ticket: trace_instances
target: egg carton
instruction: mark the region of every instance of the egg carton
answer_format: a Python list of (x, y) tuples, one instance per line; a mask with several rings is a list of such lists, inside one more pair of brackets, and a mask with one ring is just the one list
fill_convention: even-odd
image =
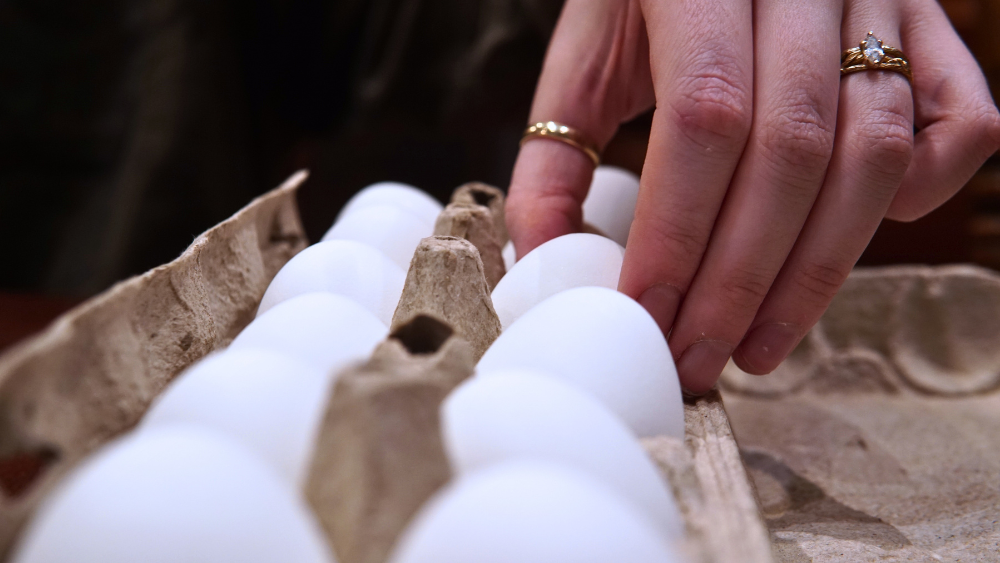
[[(745, 425), (736, 427), (745, 449), (742, 458), (719, 392), (685, 403), (685, 440), (663, 436), (644, 439), (643, 444), (673, 492), (686, 525), (681, 554), (691, 562), (785, 560), (805, 551), (815, 558), (849, 552), (865, 558), (875, 547), (815, 532), (816, 521), (828, 523), (829, 499), (848, 494), (855, 505), (871, 492), (888, 507), (901, 493), (898, 479), (889, 486), (839, 487), (843, 474), (823, 480), (812, 475), (802, 450), (782, 443), (780, 424), (801, 425), (802, 401), (815, 411), (836, 405), (846, 412), (871, 395), (908, 400), (910, 410), (929, 394), (977, 400), (994, 397), (998, 372), (993, 345), (997, 278), (978, 269), (912, 270), (855, 273), (825, 319), (773, 378), (753, 378), (729, 366), (722, 387)], [(265, 290), (280, 267), (307, 245), (293, 194), (306, 175), (301, 172), (202, 236), (176, 261), (118, 285), (67, 314), (41, 334), (0, 358), (0, 545), (7, 553), (31, 512), (67, 471), (96, 448), (135, 425), (161, 390), (185, 368), (213, 350), (227, 346), (253, 318)], [(370, 360), (399, 373), (447, 373), (478, 358), (500, 330), (482, 307), (446, 307), (441, 295), (452, 295), (464, 279), (468, 290), (460, 304), (484, 297), (502, 275), (502, 198), (485, 187), (467, 186), (439, 219), (435, 231), (444, 235), (417, 251), (424, 265), (409, 272), (424, 279), (411, 285), (395, 312), (394, 337)], [(419, 470), (395, 474), (397, 491), (371, 490), (366, 493), (398, 512), (396, 530), (450, 475), (440, 456), (426, 455), (439, 431), (432, 425), (395, 444), (396, 452), (409, 447)], [(345, 445), (324, 431), (319, 437), (308, 495), (323, 522), (323, 484), (336, 481), (330, 454)], [(888, 547), (909, 539), (890, 525), (890, 514), (848, 522), (857, 536), (875, 533)], [(357, 531), (332, 539), (339, 553), (351, 541), (360, 551), (395, 538), (370, 538)], [(829, 445), (827, 456), (837, 457), (841, 434), (805, 434), (801, 439)], [(357, 405), (366, 394), (355, 387), (353, 392), (340, 391), (341, 405)], [(416, 362), (404, 349), (409, 345), (441, 351)], [(763, 413), (776, 411), (792, 414), (765, 419), (771, 432), (754, 431)], [(465, 340), (471, 360), (454, 360), (455, 350)], [(980, 537), (991, 538), (987, 522), (972, 521)], [(914, 438), (902, 439), (896, 433), (891, 439), (919, 450)], [(924, 554), (912, 545), (893, 554)], [(873, 429), (867, 440), (879, 445), (879, 434)], [(327, 418), (337, 412), (335, 391)], [(466, 252), (466, 260), (441, 259)], [(437, 364), (451, 357), (452, 369)]]
[(96, 449), (136, 425), (153, 400), (176, 375), (211, 351), (227, 346), (252, 319), (269, 282), (287, 261), (308, 245), (295, 200), (295, 191), (308, 175), (302, 171), (199, 237), (174, 261), (117, 284), (58, 318), (44, 331), (0, 356), (0, 549), (6, 559), (19, 533), (38, 505), (74, 466)]
[(902, 266), (854, 270), (816, 327), (776, 371), (765, 378), (746, 374), (730, 363), (720, 381), (729, 414), (772, 538), (777, 561), (878, 561), (882, 562), (993, 561), (1000, 559), (1000, 455), (1000, 277), (996, 272), (973, 266), (953, 265), (936, 267)]
[[(227, 346), (253, 318), (265, 289), (280, 268), (307, 245), (295, 202), (295, 190), (307, 177), (302, 171), (201, 236), (175, 261), (115, 286), (58, 319), (47, 330), (0, 357), (0, 547), (7, 555), (36, 506), (76, 464), (103, 444), (135, 426), (160, 391), (180, 372), (208, 353)], [(729, 561), (736, 553), (745, 561), (771, 561), (768, 540), (718, 393), (687, 404), (687, 439), (651, 438), (645, 445), (673, 487), (689, 533), (684, 549), (692, 561)], [(465, 298), (484, 298), (504, 273), (501, 250), (506, 235), (502, 214), (502, 194), (468, 185), (439, 219), (436, 231), (444, 235), (425, 244), (451, 246), (444, 254), (431, 248), (417, 249), (427, 262), (410, 275), (424, 276), (403, 299), (395, 314), (402, 319), (437, 317), (455, 326), (471, 345), (472, 354), (478, 358), (500, 331), (495, 315), (480, 307), (447, 307), (440, 297), (443, 291), (454, 297), (455, 285), (466, 279), (471, 290)], [(319, 447), (313, 472), (323, 464), (323, 447)], [(418, 341), (430, 331), (416, 322)], [(466, 260), (453, 261), (455, 251), (469, 253)], [(446, 473), (429, 482), (439, 485)], [(434, 473), (434, 467), (415, 474)]]

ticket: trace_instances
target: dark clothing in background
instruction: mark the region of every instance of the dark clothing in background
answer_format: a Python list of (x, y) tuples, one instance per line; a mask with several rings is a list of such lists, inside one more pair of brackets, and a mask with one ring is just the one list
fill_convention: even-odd
[(412, 183), (443, 199), (460, 183), (477, 179), (506, 187), (548, 38), (558, 16), (561, 0), (294, 0), (290, 1), (102, 0), (0, 0), (0, 233), (6, 250), (0, 273), (0, 289), (41, 291), (86, 296), (117, 281), (175, 258), (197, 235), (301, 167), (311, 168), (313, 176), (300, 195), (307, 231), (317, 240), (345, 200), (363, 185), (385, 179)]
[[(310, 168), (312, 177), (299, 194), (302, 213), (311, 240), (319, 239), (343, 203), (361, 187), (381, 179), (409, 182), (444, 200), (456, 185), (475, 179), (506, 187), (541, 63), (563, 0), (0, 0), (0, 238), (5, 244), (0, 267), (0, 291), (30, 291), (87, 297), (122, 279), (173, 259), (202, 231), (219, 222), (299, 168)], [(862, 257), (861, 264), (974, 262), (1000, 269), (1000, 160), (994, 158), (957, 197), (924, 219), (910, 224), (885, 222)], [(996, 93), (1000, 81), (1000, 4), (991, 0), (942, 0), (942, 4), (982, 65)], [(623, 127), (605, 151), (601, 161), (641, 171), (650, 124), (649, 114)]]

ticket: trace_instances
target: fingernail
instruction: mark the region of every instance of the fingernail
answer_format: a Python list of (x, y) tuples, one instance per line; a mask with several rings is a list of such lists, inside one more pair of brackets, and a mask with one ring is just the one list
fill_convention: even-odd
[(753, 373), (764, 374), (772, 371), (790, 354), (801, 338), (802, 330), (795, 324), (774, 322), (755, 327), (742, 341), (737, 352), (742, 363), (754, 370)]
[(703, 394), (710, 390), (714, 385), (732, 354), (733, 347), (725, 342), (717, 340), (702, 340), (690, 345), (683, 353), (677, 363), (677, 369), (681, 385), (689, 395), (696, 395)]
[(650, 313), (664, 335), (668, 334), (678, 310), (681, 298), (681, 291), (675, 286), (664, 283), (658, 283), (647, 288), (636, 301)]

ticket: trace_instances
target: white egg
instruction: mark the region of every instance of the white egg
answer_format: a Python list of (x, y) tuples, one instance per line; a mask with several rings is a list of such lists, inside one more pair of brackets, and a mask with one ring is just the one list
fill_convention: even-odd
[(300, 496), (253, 453), (225, 436), (198, 427), (172, 426), (129, 435), (108, 445), (82, 464), (46, 499), (30, 523), (11, 561), (15, 563), (53, 563), (71, 561), (78, 563), (211, 563), (236, 560), (242, 563), (273, 563), (284, 562), (321, 563), (335, 561), (315, 520)]
[(379, 182), (365, 187), (353, 196), (343, 207), (337, 217), (337, 221), (360, 209), (376, 205), (387, 205), (404, 209), (412, 213), (427, 223), (433, 226), (443, 209), (442, 204), (425, 192), (408, 184), (396, 182)]
[(630, 171), (611, 166), (600, 166), (595, 170), (588, 194), (583, 204), (583, 220), (595, 227), (622, 246), (626, 245), (636, 205), (639, 189), (639, 178)]
[(363, 360), (369, 356), (377, 344), (388, 336), (388, 328), (374, 314), (347, 297), (323, 292), (315, 292), (294, 297), (275, 306), (249, 324), (234, 340), (229, 346), (230, 350), (253, 348), (277, 351), (293, 358), (310, 364), (327, 373), (335, 374), (351, 362)]
[(684, 418), (681, 391), (672, 356), (663, 335), (649, 313), (632, 299), (614, 290), (600, 287), (584, 287), (564, 291), (542, 302), (523, 315), (497, 338), (478, 363), (477, 372), (483, 377), (504, 369), (528, 369), (550, 374), (590, 392), (621, 419), (640, 437), (660, 435), (684, 436)]
[(257, 317), (277, 304), (297, 295), (318, 291), (330, 292), (351, 298), (373, 313), (385, 324), (389, 325), (401, 295), (406, 276), (406, 272), (376, 249), (366, 244), (345, 240), (334, 240), (315, 244), (303, 250), (281, 268), (268, 287), (257, 310)]
[(519, 461), (498, 464), (462, 477), (445, 488), (423, 507), (404, 533), (389, 559), (390, 563), (541, 563), (563, 562), (584, 563), (665, 563), (677, 561), (670, 547), (643, 513), (603, 484), (584, 473), (565, 466), (535, 461)]
[(346, 215), (332, 226), (322, 238), (323, 241), (342, 240), (350, 240), (367, 244), (382, 252), (404, 271), (408, 270), (415, 250), (421, 239), (433, 235), (434, 224), (426, 222), (406, 209), (387, 205), (374, 205), (361, 208)]
[(140, 427), (143, 431), (178, 422), (203, 425), (228, 434), (255, 451), (292, 485), (301, 489), (307, 475), (317, 432), (330, 394), (330, 375), (317, 368), (272, 351), (252, 349), (224, 351), (210, 355), (183, 372), (167, 387), (147, 412)]
[(449, 461), (456, 473), (463, 474), (500, 462), (518, 459), (538, 459), (561, 463), (587, 472), (642, 509), (667, 538), (680, 539), (683, 534), (683, 523), (672, 496), (659, 472), (629, 428), (615, 415), (588, 393), (550, 376), (526, 370), (504, 370), (468, 380), (450, 394), (442, 406), (442, 432)]
[(516, 263), (516, 251), (512, 241), (508, 241), (504, 246), (502, 250), (502, 256), (506, 271), (509, 271)]
[(625, 249), (611, 240), (595, 234), (578, 233), (561, 236), (544, 243), (527, 254), (512, 267), (495, 287), (491, 295), (494, 307), (503, 328), (507, 328), (529, 309), (549, 297), (570, 288), (588, 286), (595, 286), (617, 289)]

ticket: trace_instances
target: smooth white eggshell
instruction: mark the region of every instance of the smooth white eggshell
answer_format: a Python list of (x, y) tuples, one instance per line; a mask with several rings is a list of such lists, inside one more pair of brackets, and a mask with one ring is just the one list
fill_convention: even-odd
[(270, 350), (240, 349), (214, 353), (187, 369), (170, 384), (146, 413), (141, 426), (142, 431), (178, 422), (203, 425), (228, 434), (255, 451), (292, 485), (301, 488), (307, 475), (317, 431), (329, 398), (331, 376), (319, 369)]
[(45, 501), (29, 525), (11, 561), (15, 563), (51, 563), (69, 561), (76, 563), (214, 563), (226, 560), (247, 563), (273, 563), (284, 562), (321, 563), (335, 561), (313, 516), (298, 494), (255, 455), (226, 436), (197, 427), (171, 426), (129, 435), (106, 446), (72, 473)]
[(509, 271), (516, 263), (516, 251), (512, 241), (508, 241), (504, 246), (502, 250), (502, 256), (506, 271)]
[(397, 182), (379, 182), (365, 187), (353, 196), (343, 207), (337, 217), (337, 221), (360, 209), (376, 205), (387, 205), (404, 209), (412, 213), (430, 225), (434, 225), (443, 208), (442, 204), (425, 192), (411, 185)]
[(442, 406), (442, 435), (450, 464), (457, 473), (464, 474), (501, 462), (518, 459), (538, 459), (561, 463), (587, 472), (645, 511), (647, 515), (667, 538), (682, 538), (683, 523), (673, 498), (656, 468), (629, 428), (615, 415), (588, 393), (550, 376), (526, 370), (504, 370), (468, 380), (450, 394)]
[(382, 252), (404, 271), (408, 270), (415, 250), (421, 239), (433, 235), (434, 223), (429, 223), (406, 209), (387, 205), (374, 205), (361, 208), (346, 215), (332, 226), (322, 238), (323, 241), (342, 240), (351, 240), (367, 244)]
[(477, 373), (489, 378), (490, 373), (512, 368), (530, 369), (553, 375), (588, 391), (622, 419), (640, 438), (665, 434), (684, 439), (684, 421), (681, 391), (672, 356), (663, 335), (649, 313), (632, 299), (614, 290), (600, 287), (584, 287), (564, 291), (540, 303), (503, 331), (486, 352), (477, 365)]
[(636, 205), (639, 189), (639, 178), (630, 171), (612, 166), (600, 166), (595, 170), (589, 190), (582, 207), (584, 221), (595, 227), (622, 246), (626, 245)]
[(588, 286), (596, 286), (617, 289), (624, 253), (624, 249), (614, 241), (598, 235), (583, 233), (576, 233), (555, 238), (539, 246), (526, 255), (511, 268), (495, 287), (491, 295), (494, 307), (503, 328), (507, 328), (529, 309), (549, 297), (570, 288)]
[(269, 285), (262, 299), (257, 312), (257, 317), (275, 305), (297, 295), (318, 291), (330, 292), (351, 298), (373, 313), (385, 324), (389, 325), (401, 295), (407, 273), (374, 247), (354, 241), (342, 240), (333, 240), (315, 244), (305, 249), (295, 256), (281, 268)]
[(677, 561), (670, 547), (642, 512), (601, 483), (584, 473), (565, 466), (535, 461), (518, 461), (498, 464), (459, 478), (440, 492), (425, 505), (404, 533), (390, 558), (390, 563), (545, 563), (562, 562), (585, 563), (665, 563)]
[(366, 359), (378, 343), (388, 335), (388, 328), (374, 314), (347, 297), (323, 292), (317, 292), (300, 295), (278, 304), (250, 323), (234, 340), (229, 346), (230, 350), (253, 348), (276, 351), (312, 365), (327, 373), (335, 374), (351, 362)]

